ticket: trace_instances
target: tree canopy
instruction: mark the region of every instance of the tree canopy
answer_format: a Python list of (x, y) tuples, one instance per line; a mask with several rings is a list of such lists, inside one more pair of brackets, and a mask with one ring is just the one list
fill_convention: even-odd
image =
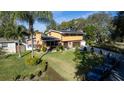
[(112, 39), (119, 41), (124, 41), (124, 11), (119, 11), (121, 12), (117, 12), (117, 14), (114, 18), (113, 21), (113, 25), (115, 28), (112, 32)]

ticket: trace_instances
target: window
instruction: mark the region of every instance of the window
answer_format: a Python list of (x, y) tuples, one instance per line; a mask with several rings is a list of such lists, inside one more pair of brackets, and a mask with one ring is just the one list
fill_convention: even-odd
[(2, 43), (2, 48), (8, 47), (8, 43)]

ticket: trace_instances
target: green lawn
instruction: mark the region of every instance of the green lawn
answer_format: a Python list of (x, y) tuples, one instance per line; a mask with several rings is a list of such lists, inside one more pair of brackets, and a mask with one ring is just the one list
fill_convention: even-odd
[(60, 75), (66, 80), (76, 80), (72, 77), (74, 77), (75, 67), (75, 62), (73, 62), (74, 56), (73, 52), (75, 52), (73, 50), (69, 50), (67, 51), (61, 52), (57, 52), (49, 53), (44, 56), (43, 55), (43, 59), (47, 60), (49, 64), (50, 68), (51, 67)]
[[(23, 58), (18, 58), (18, 54), (14, 54), (9, 56), (5, 56), (0, 58), (0, 80), (14, 80), (12, 79), (18, 75), (27, 76), (31, 74), (36, 74), (37, 71), (45, 69), (42, 67), (44, 67), (43, 64), (33, 65), (35, 66), (27, 65), (25, 63), (25, 58), (30, 55), (30, 53), (28, 54), (26, 53), (28, 52), (22, 54), (26, 56), (21, 57)], [(26, 54), (28, 55), (25, 55)]]

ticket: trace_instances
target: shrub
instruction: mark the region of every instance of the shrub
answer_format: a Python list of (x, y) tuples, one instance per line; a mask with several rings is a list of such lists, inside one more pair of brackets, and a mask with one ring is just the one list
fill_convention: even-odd
[(34, 56), (34, 58), (30, 57), (26, 59), (25, 63), (29, 65), (36, 65), (40, 63), (41, 61), (42, 60), (38, 58), (40, 57)]
[(60, 51), (60, 49), (58, 45), (56, 48), (56, 51)]
[(42, 46), (41, 51), (46, 52), (47, 50), (48, 49), (44, 46)]
[(42, 71), (38, 71), (38, 74), (36, 75), (41, 76), (42, 75)]
[(34, 74), (30, 74), (29, 79), (32, 79), (36, 76)]
[(61, 51), (64, 51), (64, 46), (61, 45), (60, 47)]
[(86, 73), (94, 67), (101, 65), (103, 62), (103, 56), (102, 55), (98, 55), (94, 53), (91, 53), (87, 51), (81, 51), (78, 49), (76, 49), (74, 53), (74, 57), (75, 55), (74, 60), (76, 63), (76, 68), (77, 72), (76, 70), (76, 76), (83, 76), (81, 75)]
[(16, 75), (14, 79), (15, 80), (16, 80), (20, 79), (21, 75)]
[(60, 45), (56, 47), (56, 51), (64, 51), (64, 46)]
[(0, 50), (0, 58), (4, 58), (5, 57), (5, 53), (2, 49), (1, 47)]

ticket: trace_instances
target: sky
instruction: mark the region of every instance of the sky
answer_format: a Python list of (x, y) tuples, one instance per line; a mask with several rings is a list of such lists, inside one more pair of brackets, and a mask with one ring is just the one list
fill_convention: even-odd
[[(90, 15), (91, 15), (93, 14), (98, 12), (94, 11), (54, 11), (52, 12), (53, 14), (53, 19), (59, 24), (64, 21), (67, 21), (78, 18), (86, 18)], [(35, 22), (34, 25), (34, 30), (39, 30), (40, 32), (44, 32), (46, 28), (46, 25), (42, 23)], [(29, 26), (25, 23), (22, 23), (27, 27)], [(113, 14), (111, 15), (114, 15), (113, 12), (110, 12), (108, 12)]]

